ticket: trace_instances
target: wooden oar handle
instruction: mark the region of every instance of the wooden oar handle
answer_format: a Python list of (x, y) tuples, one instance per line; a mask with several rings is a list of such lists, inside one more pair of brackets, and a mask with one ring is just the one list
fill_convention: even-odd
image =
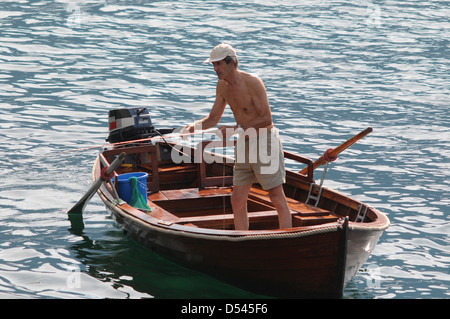
[[(68, 214), (82, 214), (83, 210), (85, 206), (100, 187), (105, 180), (100, 176), (93, 184), (83, 197), (68, 211)], [(112, 174), (113, 171), (119, 166), (126, 156), (126, 153), (122, 152), (107, 168), (104, 173), (107, 176), (104, 178), (108, 178), (108, 175)]]
[[(325, 154), (323, 155), (313, 163), (313, 169), (315, 169), (320, 166), (326, 163), (327, 159), (334, 158), (343, 151), (368, 134), (374, 130), (370, 127), (367, 128), (351, 138), (337, 147), (333, 149), (327, 150), (326, 155)], [(306, 167), (299, 172), (300, 174), (304, 174), (307, 172), (308, 168)]]

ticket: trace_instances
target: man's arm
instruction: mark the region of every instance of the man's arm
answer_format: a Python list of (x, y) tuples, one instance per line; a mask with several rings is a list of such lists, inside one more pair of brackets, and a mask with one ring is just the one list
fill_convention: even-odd
[(226, 106), (226, 101), (222, 94), (223, 90), (223, 85), (222, 81), (218, 81), (216, 88), (216, 96), (215, 101), (213, 105), (209, 114), (203, 118), (193, 123), (186, 126), (183, 130), (193, 133), (195, 129), (201, 128), (203, 130), (211, 128), (218, 124)]

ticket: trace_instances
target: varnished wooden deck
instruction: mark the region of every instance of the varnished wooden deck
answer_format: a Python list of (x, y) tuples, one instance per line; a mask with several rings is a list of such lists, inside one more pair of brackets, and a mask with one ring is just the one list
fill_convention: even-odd
[[(225, 188), (215, 188), (205, 189), (191, 188), (171, 190), (161, 190), (157, 193), (152, 194), (148, 196), (149, 205), (152, 210), (150, 215), (159, 219), (170, 222), (193, 226), (209, 228), (232, 228), (233, 224), (233, 216), (230, 203), (230, 198), (232, 190), (229, 186)], [(273, 228), (278, 228), (278, 213), (272, 205), (267, 191), (255, 186), (250, 191), (248, 204), (250, 227), (254, 229)], [(303, 203), (294, 199), (289, 198), (288, 202), (293, 220), (293, 227), (313, 225), (336, 221), (339, 217), (332, 212)]]

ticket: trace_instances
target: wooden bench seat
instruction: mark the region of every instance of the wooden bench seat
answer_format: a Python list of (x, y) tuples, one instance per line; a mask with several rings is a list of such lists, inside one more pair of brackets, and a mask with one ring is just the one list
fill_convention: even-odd
[[(193, 216), (180, 218), (175, 223), (194, 225), (200, 227), (215, 227), (223, 225), (234, 225), (234, 218), (233, 214), (214, 214), (216, 215)], [(299, 216), (297, 212), (291, 210), (291, 214), (293, 218), (293, 227), (314, 225), (336, 221), (339, 219), (334, 214), (330, 214), (319, 216)], [(268, 223), (277, 224), (278, 220), (278, 214), (276, 210), (250, 212), (248, 213), (250, 228), (253, 224), (264, 223)]]
[[(177, 223), (183, 224), (194, 225), (200, 227), (219, 227), (223, 225), (227, 226), (234, 225), (234, 214), (215, 214), (217, 215), (212, 215), (196, 216), (180, 218)], [(249, 220), (250, 224), (256, 223), (273, 222), (274, 218), (278, 216), (277, 211), (273, 210), (273, 211), (248, 212)]]
[(179, 221), (179, 218), (161, 207), (151, 202), (148, 202), (148, 205), (151, 210), (152, 211), (147, 214), (162, 221), (175, 223)]
[[(188, 199), (225, 196), (231, 196), (232, 189), (227, 187), (228, 188), (209, 188), (203, 189), (195, 188), (191, 188), (172, 190), (162, 190), (157, 193), (152, 194), (147, 197), (151, 201), (162, 201), (171, 200)], [(308, 205), (295, 199), (287, 198), (288, 204), (290, 209), (302, 216), (318, 216), (331, 214), (330, 211), (319, 208), (312, 205)], [(249, 194), (249, 199), (258, 201), (266, 205), (272, 206), (268, 192), (256, 187), (252, 187)]]
[[(297, 212), (300, 216), (324, 216), (332, 214), (330, 211), (319, 208), (312, 205), (309, 205), (291, 198), (287, 198), (288, 205), (291, 211)], [(268, 191), (266, 191), (258, 187), (252, 187), (249, 194), (249, 197), (259, 200), (267, 204), (271, 204), (271, 203)]]
[(166, 190), (162, 190), (156, 193), (150, 194), (148, 197), (148, 204), (152, 211), (150, 214), (151, 216), (162, 220), (177, 223), (175, 222), (180, 222), (181, 219), (159, 205), (163, 203), (175, 204), (177, 201), (185, 199), (198, 199), (211, 197), (216, 197), (231, 196), (231, 189), (227, 188), (202, 189), (194, 188), (185, 188), (187, 189)]
[[(162, 166), (164, 165), (158, 166), (158, 173), (168, 173), (166, 174), (174, 173), (195, 172), (197, 171), (197, 167), (193, 164), (188, 164), (184, 165), (180, 165), (172, 166), (174, 165)], [(138, 167), (143, 168), (151, 172), (153, 171), (153, 167), (152, 167), (151, 163), (146, 163), (144, 164), (139, 164)]]
[[(148, 196), (149, 201), (149, 205), (152, 210), (150, 215), (161, 220), (181, 224), (202, 227), (217, 227), (234, 225), (234, 217), (229, 208), (223, 213), (219, 213), (223, 208), (208, 206), (213, 204), (210, 200), (214, 199), (217, 205), (222, 205), (222, 198), (231, 196), (232, 188), (213, 188), (209, 189), (189, 188), (184, 189), (170, 190), (163, 190)], [(331, 222), (338, 220), (338, 216), (329, 211), (288, 198), (288, 204), (290, 208), (294, 227), (313, 225)], [(278, 214), (272, 205), (267, 191), (254, 187), (250, 190), (249, 199), (249, 211), (248, 215), (250, 224), (265, 223), (277, 223), (278, 219)], [(209, 202), (205, 203), (206, 207), (200, 206), (203, 202), (202, 198)], [(197, 205), (192, 205), (192, 200), (198, 201)], [(204, 215), (197, 216), (202, 210)], [(170, 213), (173, 208), (174, 214)], [(190, 205), (185, 205), (190, 201)]]
[(152, 194), (148, 196), (148, 199), (152, 201), (171, 200), (185, 199), (202, 198), (208, 197), (227, 196), (231, 196), (231, 192), (232, 192), (231, 188), (212, 188), (208, 189), (190, 188), (184, 188), (186, 189), (166, 190), (162, 190), (157, 193)]
[[(207, 221), (219, 220), (221, 221), (225, 219), (226, 220), (233, 220), (234, 218), (233, 214), (215, 214), (217, 215), (212, 215), (196, 216), (180, 218), (179, 221), (181, 223), (193, 223)], [(277, 212), (278, 211), (275, 210), (271, 211), (249, 212), (248, 215), (250, 219), (259, 219), (272, 216), (277, 216)]]

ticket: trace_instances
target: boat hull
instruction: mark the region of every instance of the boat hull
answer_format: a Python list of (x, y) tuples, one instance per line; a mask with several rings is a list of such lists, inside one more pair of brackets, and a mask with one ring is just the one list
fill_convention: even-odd
[(337, 224), (304, 232), (285, 234), (246, 236), (213, 236), (189, 233), (150, 223), (129, 214), (110, 202), (107, 198), (101, 196), (112, 215), (128, 235), (148, 248), (184, 266), (200, 271), (220, 280), (255, 293), (284, 298), (340, 298), (347, 283), (366, 260), (370, 253), (369, 248), (373, 248), (382, 231), (349, 231), (349, 227)]
[[(366, 261), (384, 230), (389, 226), (389, 219), (384, 215), (371, 207), (367, 216), (373, 221), (354, 222), (357, 207), (362, 204), (326, 188), (323, 192), (324, 205), (333, 206), (336, 213), (342, 218), (316, 225), (302, 225), (287, 229), (274, 229), (242, 231), (196, 227), (181, 223), (164, 220), (154, 211), (148, 214), (116, 199), (109, 185), (104, 182), (97, 193), (113, 216), (128, 235), (150, 249), (184, 266), (200, 271), (218, 279), (249, 291), (270, 296), (286, 298), (338, 298), (342, 296), (345, 285), (351, 280), (361, 266)], [(288, 182), (299, 191), (308, 186), (297, 179), (293, 179)], [(98, 178), (101, 170), (101, 162), (98, 158), (93, 168), (93, 179)], [(164, 211), (153, 202), (152, 209)]]

